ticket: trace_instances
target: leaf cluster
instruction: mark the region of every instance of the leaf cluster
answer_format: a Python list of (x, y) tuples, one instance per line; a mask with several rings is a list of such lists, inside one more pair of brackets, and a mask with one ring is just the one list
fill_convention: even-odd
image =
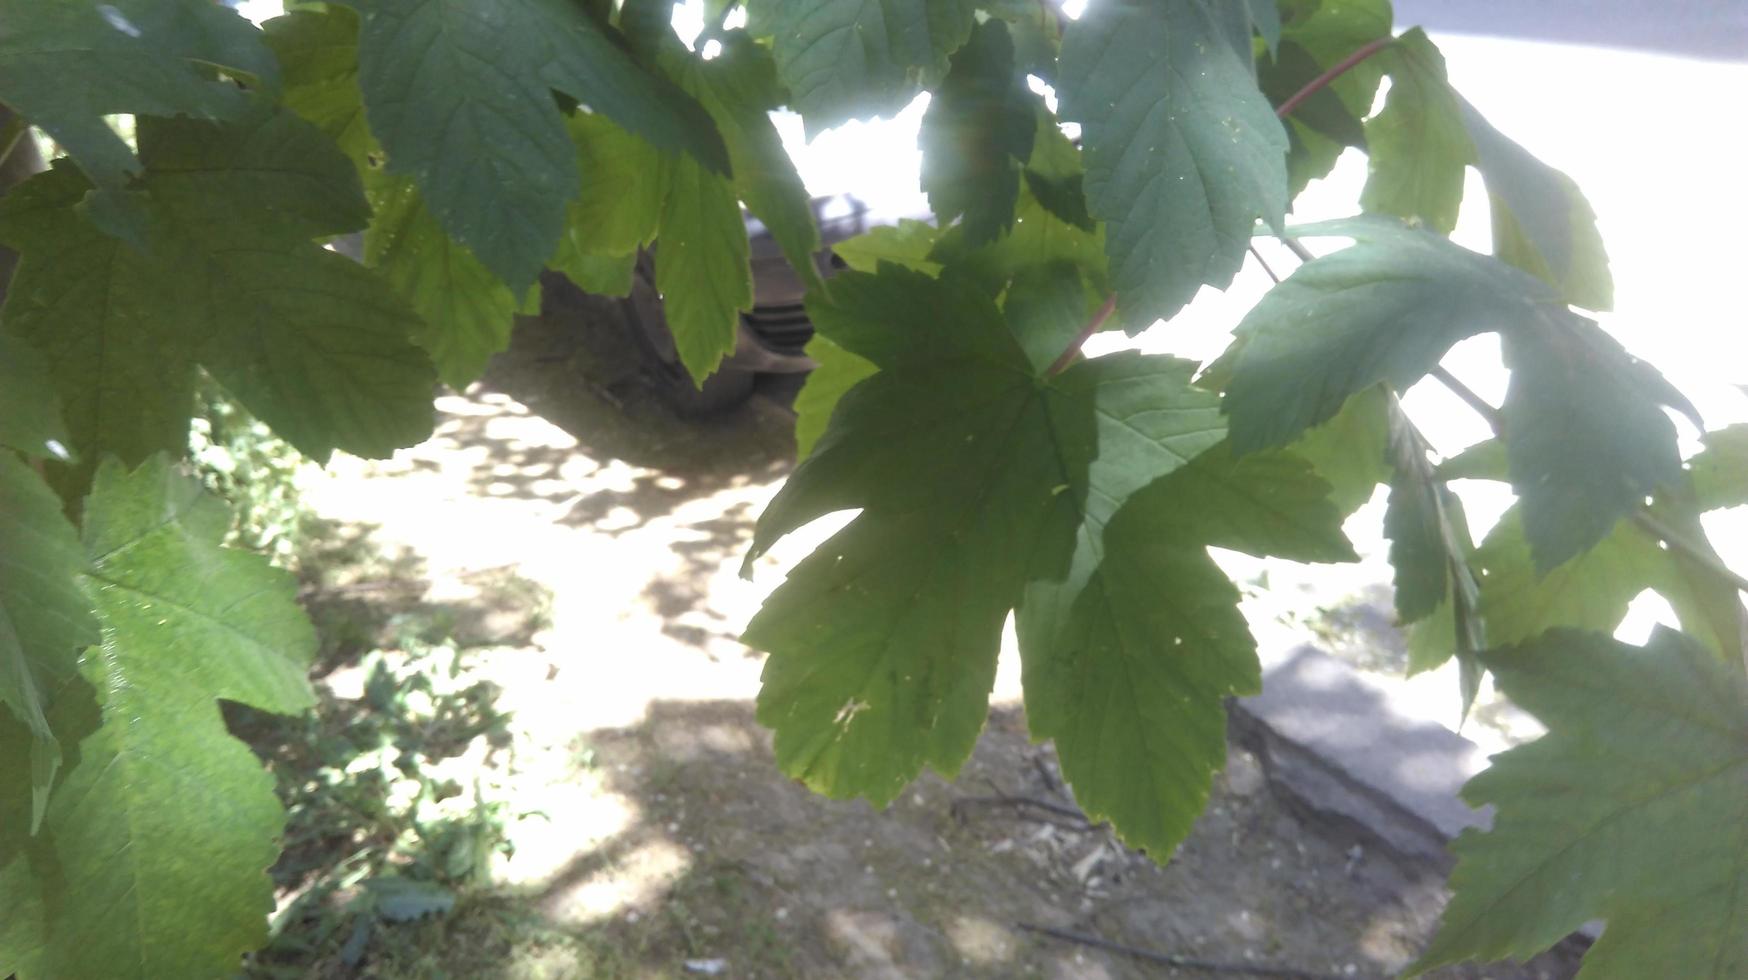
[[(29, 126), (60, 148), (52, 168), (0, 191), (0, 244), (19, 255), (0, 310), (0, 936), (0, 970), (24, 976), (221, 976), (266, 939), (267, 877), (284, 819), (265, 771), (223, 728), (219, 700), (286, 715), (306, 710), (312, 633), (282, 572), (220, 544), (231, 521), (179, 468), (203, 378), (304, 456), (387, 455), (430, 434), (434, 386), (475, 379), (549, 273), (601, 293), (626, 295), (640, 266), (651, 270), (677, 358), (700, 384), (734, 348), (753, 295), (746, 214), (762, 222), (807, 288), (816, 369), (797, 403), (801, 463), (760, 521), (747, 569), (783, 535), (834, 511), (856, 516), (790, 573), (748, 628), (746, 642), (768, 653), (759, 708), (784, 769), (823, 792), (889, 801), (926, 766), (951, 775), (980, 732), (1005, 624), (1013, 620), (1033, 735), (1055, 739), (1079, 804), (1161, 858), (1187, 833), (1224, 758), (1224, 701), (1262, 683), (1254, 644), (1218, 549), (1307, 562), (1353, 559), (1341, 522), (1385, 483), (1397, 606), (1420, 671), (1457, 657), (1465, 703), (1490, 669), (1551, 731), (1476, 781), (1470, 794), (1500, 808), (1496, 830), (1460, 842), (1452, 912), (1423, 964), (1535, 952), (1590, 915), (1612, 921), (1586, 970), (1616, 976), (1677, 963), (1683, 976), (1731, 976), (1744, 969), (1742, 799), (1743, 605), (1700, 527), (1705, 511), (1742, 504), (1748, 442), (1727, 428), (1684, 461), (1671, 414), (1702, 422), (1684, 396), (1597, 325), (1613, 289), (1594, 215), (1574, 183), (1495, 129), (1448, 84), (1441, 54), (1422, 31), (1395, 32), (1388, 0), (1094, 0), (1078, 20), (1021, 0), (746, 0), (743, 22), (721, 3), (695, 43), (674, 34), (672, 0), (355, 0), (297, 3), (259, 29), (207, 0), (0, 0), (0, 154)], [(797, 111), (808, 134), (899, 110), (925, 92), (922, 181), (935, 221), (905, 220), (835, 246), (845, 272), (822, 280), (815, 212), (770, 113)], [(1234, 279), (1258, 235), (1281, 237), (1304, 261), (1234, 327), (1230, 349), (1208, 366), (1164, 355), (1079, 355), (1099, 329), (1139, 333)], [(1497, 333), (1512, 377), (1489, 444), (1444, 460), (1396, 397), (1431, 375), (1456, 342)], [(1289, 228), (1292, 198), (1350, 147), (1369, 156), (1358, 218)], [(1602, 638), (1647, 588), (1670, 600), (1683, 628), (1633, 652)], [(1489, 256), (1450, 243), (1468, 167), (1483, 176), (1496, 240)], [(1506, 480), (1518, 505), (1476, 545), (1455, 482)]]

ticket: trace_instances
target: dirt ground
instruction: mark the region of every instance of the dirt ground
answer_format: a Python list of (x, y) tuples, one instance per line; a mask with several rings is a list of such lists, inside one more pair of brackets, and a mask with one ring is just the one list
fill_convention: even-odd
[[(439, 432), (430, 442), (382, 463), (338, 459), (309, 494), (315, 509), (372, 558), (361, 577), (318, 589), (311, 602), (390, 601), (452, 610), (473, 647), (464, 671), (496, 682), (515, 737), (506, 752), (455, 759), (459, 778), (482, 781), (509, 804), (510, 855), (493, 866), (494, 885), (461, 925), (411, 924), (431, 938), (422, 975), (528, 977), (922, 977), (1387, 976), (1401, 969), (1430, 935), (1443, 895), (1438, 881), (1277, 801), (1257, 761), (1236, 750), (1195, 833), (1164, 863), (1132, 851), (1081, 818), (1059, 780), (1051, 749), (1028, 742), (1012, 671), (1005, 664), (990, 722), (973, 758), (955, 783), (926, 775), (884, 813), (858, 801), (826, 801), (782, 776), (751, 710), (761, 661), (734, 639), (762, 596), (807, 546), (806, 536), (762, 562), (753, 583), (734, 574), (758, 512), (790, 465), (789, 416), (761, 399), (725, 419), (678, 420), (574, 316), (524, 322), (482, 385), (440, 400)], [(1570, 977), (1571, 957), (1547, 956), (1529, 965), (1444, 972), (1449, 977)], [(335, 697), (359, 697), (360, 677), (342, 661), (322, 681)], [(1039, 930), (1154, 951), (1174, 962), (1152, 961)]]

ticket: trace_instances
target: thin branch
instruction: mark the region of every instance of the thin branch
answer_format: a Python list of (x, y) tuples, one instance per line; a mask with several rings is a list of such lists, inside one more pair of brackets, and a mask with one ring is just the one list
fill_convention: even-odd
[(1372, 41), (1358, 49), (1323, 73), (1312, 80), (1282, 103), (1276, 110), (1279, 117), (1285, 118), (1293, 113), (1308, 99), (1353, 68), (1395, 41), (1394, 36), (1386, 36)]
[(1115, 942), (1096, 936), (1022, 922), (1015, 922), (1017, 929), (1063, 941), (1104, 950), (1143, 960), (1177, 968), (1217, 973), (1286, 978), (1290, 980), (1349, 980), (1338, 975), (1273, 965), (1209, 960), (1159, 952)]
[(1496, 436), (1501, 436), (1504, 432), (1504, 419), (1501, 412), (1441, 366), (1435, 366), (1429, 375), (1442, 384), (1463, 401), (1486, 421)]
[(1257, 249), (1253, 243), (1247, 247), (1250, 253), (1256, 260), (1268, 277), (1277, 285), (1281, 283), (1282, 279), (1272, 268)]
[(1096, 333), (1109, 319), (1114, 313), (1116, 300), (1116, 296), (1113, 292), (1105, 301), (1081, 331), (1058, 358), (1046, 370), (1045, 377), (1055, 377), (1070, 366), (1086, 341)]
[[(1665, 524), (1646, 507), (1640, 507), (1630, 515), (1635, 524), (1662, 542), (1672, 551), (1693, 562), (1742, 593), (1748, 593), (1748, 578), (1729, 568), (1710, 548), (1691, 540), (1682, 532)], [(1497, 436), (1504, 433), (1504, 420), (1500, 411), (1443, 368), (1437, 367), (1430, 373), (1485, 419)], [(1744, 667), (1748, 669), (1748, 643), (1743, 648)]]

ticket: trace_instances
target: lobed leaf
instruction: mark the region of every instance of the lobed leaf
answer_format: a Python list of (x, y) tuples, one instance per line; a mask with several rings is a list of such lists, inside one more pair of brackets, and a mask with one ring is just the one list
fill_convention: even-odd
[(18, 970), (22, 979), (65, 976), (154, 977), (226, 975), (236, 969), (241, 954), (264, 943), (274, 894), (265, 869), (274, 861), (284, 819), (267, 773), (246, 746), (228, 736), (216, 698), (287, 714), (314, 703), (303, 673), (315, 646), (313, 630), (295, 601), (295, 583), (259, 556), (218, 548), (229, 514), (160, 456), (130, 473), (113, 460), (101, 467), (85, 509), (88, 590), (103, 628), (103, 643), (83, 657), (79, 671), (97, 692), (105, 723), (83, 739), (50, 805), (42, 837), (26, 845), (9, 829), (0, 832), (0, 869), (22, 926), (0, 933), (0, 969)]
[(1244, 26), (1242, 51), (1234, 48), (1230, 19), (1237, 6), (1200, 0), (1153, 4), (1095, 4), (1064, 33), (1058, 90), (1063, 118), (1081, 123), (1086, 169), (1085, 192), (1091, 215), (1107, 223), (1106, 244), (1121, 317), (1136, 327), (1176, 314), (1204, 284), (1225, 288), (1240, 268), (1257, 219), (1279, 226), (1287, 203), (1286, 135), (1252, 76), (1248, 25)]
[(1539, 329), (1505, 335), (1505, 357), (1513, 372), (1502, 411), (1512, 486), (1522, 502), (1527, 538), (1538, 567), (1547, 571), (1602, 539), (1619, 519), (1639, 508), (1660, 488), (1676, 486), (1683, 476), (1674, 427), (1663, 411), (1664, 404), (1695, 414), (1690, 404), (1650, 366), (1636, 360), (1592, 322), (1570, 314), (1549, 317)]
[(141, 167), (128, 145), (105, 121), (106, 116), (131, 114), (216, 120), (238, 117), (251, 104), (247, 94), (230, 81), (205, 69), (213, 65), (245, 75), (269, 93), (278, 86), (277, 66), (253, 26), (231, 10), (204, 0), (116, 0), (100, 5), (78, 0), (0, 0), (0, 100), (49, 134), (63, 146), (98, 188), (122, 189)]
[(364, 19), (359, 45), (360, 80), (370, 126), (386, 152), (389, 170), (413, 177), (439, 224), (516, 292), (527, 288), (559, 244), (565, 204), (574, 196), (578, 175), (575, 154), (551, 91), (562, 91), (666, 151), (689, 154), (702, 166), (716, 172), (728, 171), (727, 152), (707, 112), (678, 88), (640, 65), (617, 44), (611, 31), (566, 0), (358, 0)]
[(1384, 109), (1364, 124), (1369, 173), (1361, 198), (1362, 209), (1420, 221), (1442, 234), (1448, 234), (1455, 228), (1464, 190), (1465, 169), (1474, 160), (1474, 146), (1464, 124), (1460, 100), (1448, 84), (1443, 57), (1421, 29), (1415, 27), (1376, 55), (1392, 80)]
[(921, 86), (933, 84), (946, 70), (948, 57), (964, 43), (974, 27), (974, 0), (747, 0), (751, 32), (760, 37), (770, 37), (779, 75), (792, 97), (791, 106), (803, 116), (808, 139), (847, 120), (892, 115), (910, 102)]
[(1440, 930), (1411, 973), (1466, 959), (1528, 958), (1595, 917), (1608, 920), (1602, 937), (1586, 954), (1581, 975), (1588, 978), (1663, 976), (1724, 979), (1748, 973), (1748, 844), (1748, 685), (1738, 661), (1720, 661), (1684, 635), (1660, 630), (1640, 649), (1598, 635), (1562, 630), (1489, 659), (1502, 691), (1548, 726), (1546, 736), (1505, 753), (1464, 788), (1465, 800), (1498, 808), (1491, 831), (1466, 830), (1453, 845), (1458, 860)]
[(977, 27), (963, 48), (953, 55), (950, 68), (923, 117), (918, 140), (923, 152), (922, 186), (941, 225), (962, 218), (966, 244), (974, 247), (991, 241), (1012, 228), (1022, 165), (1031, 156), (1038, 124), (1035, 96), (1016, 67), (1013, 42), (1004, 22), (991, 20)]
[(1235, 341), (1218, 366), (1228, 377), (1224, 410), (1231, 419), (1233, 444), (1241, 452), (1288, 443), (1308, 428), (1335, 416), (1349, 396), (1383, 381), (1403, 391), (1434, 367), (1456, 341), (1489, 330), (1525, 332), (1541, 327), (1555, 298), (1543, 284), (1495, 260), (1467, 251), (1433, 234), (1385, 220), (1358, 220), (1331, 227), (1330, 232), (1357, 236), (1353, 247), (1307, 262), (1265, 296), (1235, 329)]

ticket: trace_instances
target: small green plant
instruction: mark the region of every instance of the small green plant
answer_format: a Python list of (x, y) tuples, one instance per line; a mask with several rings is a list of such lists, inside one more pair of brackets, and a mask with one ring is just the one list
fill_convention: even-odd
[(272, 941), (250, 959), (249, 973), (256, 976), (305, 975), (312, 970), (354, 968), (368, 956), (381, 928), (451, 911), (461, 897), (488, 886), (493, 855), (509, 850), (504, 829), (510, 808), (477, 781), (467, 786), (445, 772), (445, 762), (466, 755), (487, 761), (509, 745), (508, 716), (495, 707), (496, 686), (484, 681), (468, 681), (463, 668), (465, 652), (452, 643), (427, 641), (416, 627), (404, 624), (396, 649), (375, 651), (354, 669), (366, 673), (360, 698), (344, 698), (324, 689), (315, 710), (290, 718), (233, 706), (228, 713), (233, 731), (250, 743), (276, 776), (277, 792), (288, 813), (283, 853), (271, 873), (283, 900), (272, 924)]
[(301, 480), (312, 465), (302, 453), (249, 413), (214, 381), (203, 376), (196, 390), (196, 407), (189, 431), (189, 457), (204, 487), (230, 504), (236, 520), (224, 543), (261, 553), (283, 568), (292, 564), (305, 537), (310, 516), (300, 497)]

